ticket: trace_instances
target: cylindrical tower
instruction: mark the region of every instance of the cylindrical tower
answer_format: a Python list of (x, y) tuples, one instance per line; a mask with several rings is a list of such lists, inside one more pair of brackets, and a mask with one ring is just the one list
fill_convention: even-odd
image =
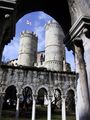
[(18, 65), (31, 66), (33, 66), (36, 61), (37, 55), (37, 43), (38, 39), (35, 33), (28, 31), (23, 31), (22, 33), (21, 31), (20, 42), (19, 54), (18, 59)]
[(64, 33), (61, 27), (55, 20), (52, 20), (48, 22), (45, 26), (45, 31), (46, 29), (45, 36), (45, 67), (51, 70), (60, 71), (64, 70), (63, 69), (63, 59), (65, 59), (65, 47), (63, 43), (64, 35)]

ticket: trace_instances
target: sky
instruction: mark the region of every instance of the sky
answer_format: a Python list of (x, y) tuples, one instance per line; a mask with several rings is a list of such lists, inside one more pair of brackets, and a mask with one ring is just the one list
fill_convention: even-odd
[[(41, 11), (37, 11), (39, 12), (35, 12), (29, 13), (25, 15), (20, 19), (19, 20), (16, 25), (16, 31), (15, 36), (8, 45), (6, 45), (3, 52), (3, 57), (1, 58), (5, 61), (7, 61), (18, 58), (19, 43), (20, 41), (20, 33), (25, 30), (28, 30), (36, 33), (38, 37), (38, 51), (41, 51), (45, 49), (45, 32), (44, 27), (47, 22), (52, 19), (53, 19), (52, 17), (48, 15)], [(73, 55), (71, 51), (69, 53), (66, 48), (66, 61), (70, 63), (71, 65), (72, 70), (75, 70), (74, 60)]]

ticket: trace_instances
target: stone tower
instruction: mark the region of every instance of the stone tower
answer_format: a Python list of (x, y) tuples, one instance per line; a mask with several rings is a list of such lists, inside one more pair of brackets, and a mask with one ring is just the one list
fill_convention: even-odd
[(20, 40), (20, 45), (19, 49), (18, 64), (20, 65), (29, 66), (33, 66), (36, 61), (37, 57), (36, 58), (37, 54), (36, 56), (37, 52), (37, 43), (38, 39), (35, 33), (28, 31), (23, 31), (22, 33), (21, 31)]
[(58, 71), (62, 71), (63, 69), (63, 59), (65, 59), (65, 48), (63, 42), (64, 37), (64, 33), (61, 27), (55, 20), (52, 20), (48, 22), (45, 26), (45, 32), (46, 30), (45, 35), (45, 67), (48, 69)]

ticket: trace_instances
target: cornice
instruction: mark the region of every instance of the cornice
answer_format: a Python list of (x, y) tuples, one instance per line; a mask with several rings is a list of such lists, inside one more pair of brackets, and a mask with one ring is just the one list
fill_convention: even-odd
[(0, 0), (0, 2), (12, 3), (15, 4), (17, 0)]
[(89, 30), (90, 26), (90, 16), (83, 16), (81, 17), (74, 23), (69, 31), (69, 32), (66, 36), (64, 40), (64, 43), (68, 49), (69, 51), (71, 48), (72, 44), (75, 39), (75, 38), (79, 36), (83, 30), (83, 29), (88, 28)]

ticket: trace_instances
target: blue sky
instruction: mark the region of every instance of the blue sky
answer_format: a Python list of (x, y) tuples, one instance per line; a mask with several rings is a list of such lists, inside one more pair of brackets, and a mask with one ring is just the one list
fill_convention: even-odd
[[(25, 15), (20, 19), (19, 20), (16, 25), (16, 34), (15, 36), (7, 46), (5, 46), (3, 53), (3, 59), (7, 60), (6, 61), (10, 60), (15, 59), (18, 57), (18, 51), (19, 45), (20, 33), (24, 30), (29, 30), (35, 32), (36, 32), (36, 33), (38, 36), (38, 51), (40, 51), (44, 50), (45, 44), (45, 34), (44, 27), (47, 22), (52, 19), (53, 19), (53, 18), (43, 12), (39, 11), (40, 12), (33, 12)], [(71, 65), (73, 71), (75, 68), (73, 56), (71, 52), (68, 52), (66, 49), (66, 57), (67, 63), (68, 61)]]

